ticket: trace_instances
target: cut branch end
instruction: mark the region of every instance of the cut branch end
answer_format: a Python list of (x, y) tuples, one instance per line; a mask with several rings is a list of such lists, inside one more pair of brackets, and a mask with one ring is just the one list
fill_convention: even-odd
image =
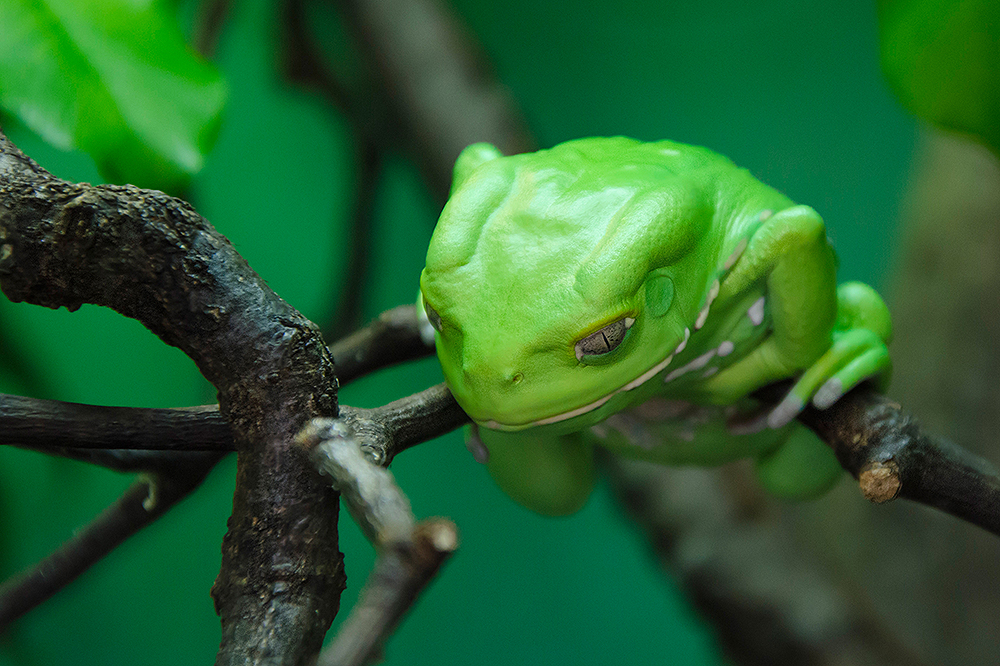
[(874, 503), (879, 504), (894, 500), (898, 495), (902, 485), (897, 464), (891, 461), (886, 462), (873, 462), (866, 466), (859, 474), (859, 486), (865, 498)]

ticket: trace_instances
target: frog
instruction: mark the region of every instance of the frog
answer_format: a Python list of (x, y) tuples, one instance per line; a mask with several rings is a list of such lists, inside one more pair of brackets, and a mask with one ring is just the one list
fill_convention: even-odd
[[(843, 475), (833, 451), (794, 420), (808, 404), (825, 410), (862, 381), (883, 390), (891, 373), (891, 318), (877, 291), (862, 282), (836, 283), (837, 261), (820, 214), (766, 185), (725, 157), (706, 148), (664, 140), (647, 142), (625, 137), (591, 137), (568, 141), (540, 151), (506, 156), (488, 142), (467, 146), (456, 160), (451, 191), (429, 242), (417, 305), (428, 342), (433, 341), (446, 384), (472, 422), (468, 443), (500, 489), (520, 504), (543, 515), (569, 515), (582, 507), (595, 486), (598, 449), (628, 458), (669, 465), (718, 465), (747, 457), (763, 487), (780, 498), (801, 499), (821, 495)], [(763, 406), (751, 396), (758, 388), (789, 379), (792, 387), (776, 405)]]

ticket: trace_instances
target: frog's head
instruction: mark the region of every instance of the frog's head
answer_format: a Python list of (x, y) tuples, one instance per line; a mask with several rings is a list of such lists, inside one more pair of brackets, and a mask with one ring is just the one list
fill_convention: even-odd
[(623, 138), (577, 140), (537, 153), (503, 157), (494, 147), (479, 143), (466, 149), (456, 164), (454, 186), (431, 240), (421, 281), (424, 309), (436, 332), (437, 350), (447, 382), (460, 405), (479, 424), (503, 431), (543, 426), (559, 431), (576, 431), (649, 396), (672, 355), (684, 346), (705, 290), (704, 255), (710, 251), (711, 198), (673, 169), (669, 158), (682, 147), (669, 143), (645, 144)]

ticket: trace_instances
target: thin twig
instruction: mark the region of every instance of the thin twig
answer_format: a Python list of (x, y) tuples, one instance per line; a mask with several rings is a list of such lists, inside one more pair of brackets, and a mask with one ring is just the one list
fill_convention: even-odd
[(342, 409), (340, 420), (347, 424), (357, 436), (360, 444), (376, 465), (388, 466), (397, 454), (410, 447), (446, 434), (470, 422), (469, 418), (457, 403), (445, 384), (440, 384), (375, 409), (365, 409), (346, 407)]
[[(323, 330), (332, 338), (336, 338), (356, 329), (362, 322), (362, 300), (366, 292), (364, 286), (367, 282), (371, 251), (371, 237), (378, 180), (381, 170), (382, 158), (376, 142), (360, 130), (356, 130), (357, 170), (353, 211), (350, 219), (349, 251), (344, 271), (345, 279), (343, 284), (338, 284), (339, 294), (331, 294), (330, 303), (340, 302)], [(339, 237), (336, 242), (341, 245), (346, 241)]]
[[(21, 446), (16, 447), (35, 451), (51, 456), (60, 457), (90, 464), (121, 473), (140, 473), (200, 460), (211, 451), (173, 451), (130, 449), (61, 448)], [(235, 446), (230, 439), (231, 450), (235, 451)], [(226, 451), (221, 450), (217, 452), (224, 455)]]
[(409, 502), (388, 471), (376, 465), (362, 451), (355, 434), (343, 421), (316, 419), (297, 436), (297, 443), (306, 449), (319, 470), (331, 478), (358, 524), (376, 547), (378, 556), (365, 588), (330, 648), (321, 654), (319, 663), (328, 666), (362, 666), (376, 659), (383, 644), (423, 589), (458, 546), (457, 530), (452, 522), (437, 518), (416, 525)]
[(285, 0), (282, 4), (284, 37), (282, 51), (284, 70), (289, 80), (319, 90), (332, 105), (339, 108), (349, 119), (353, 130), (357, 166), (349, 238), (337, 237), (337, 243), (350, 249), (343, 272), (346, 282), (336, 285), (338, 293), (331, 294), (330, 303), (336, 303), (339, 296), (340, 304), (323, 325), (324, 333), (332, 337), (354, 330), (360, 323), (361, 307), (371, 250), (371, 233), (378, 180), (381, 173), (382, 156), (385, 149), (394, 139), (391, 124), (380, 111), (385, 105), (378, 92), (370, 86), (350, 86), (326, 62), (311, 35), (304, 0)]
[(451, 171), (459, 152), (468, 145), (480, 141), (492, 141), (505, 155), (533, 150), (533, 143), (518, 109), (507, 90), (492, 77), (485, 56), (459, 20), (435, 0), (339, 0), (339, 4), (365, 55), (381, 79), (381, 86), (396, 118), (403, 119), (404, 142), (438, 200), (444, 202), (450, 189)]
[[(231, 430), (216, 405), (169, 409), (98, 406), (0, 394), (0, 443), (88, 462), (121, 471), (152, 468), (160, 458), (160, 452), (235, 451)], [(464, 423), (465, 416), (441, 386), (425, 391), (373, 410), (345, 407), (342, 416), (360, 431), (388, 425), (395, 430), (369, 440), (381, 442), (376, 455), (386, 466), (399, 451), (453, 429)], [(414, 306), (401, 306), (382, 314), (368, 326), (335, 343), (330, 349), (337, 359), (339, 375), (344, 383), (393, 364), (426, 356), (434, 352), (419, 332), (419, 325)], [(439, 397), (446, 402), (430, 408)]]
[(435, 347), (429, 337), (421, 334), (421, 326), (413, 304), (397, 307), (382, 313), (369, 325), (332, 344), (330, 350), (336, 362), (338, 377), (342, 385), (375, 371), (398, 363), (432, 355)]
[(458, 534), (455, 525), (449, 520), (437, 518), (419, 522), (410, 543), (397, 543), (381, 551), (357, 603), (345, 620), (333, 642), (319, 657), (318, 666), (361, 666), (379, 661), (382, 646), (423, 590), (458, 546)]
[[(214, 405), (177, 409), (126, 408), (85, 405), (0, 394), (0, 443), (88, 462), (120, 471), (146, 470), (157, 467), (163, 461), (179, 460), (181, 455), (207, 451), (235, 451), (231, 428)], [(441, 384), (377, 408), (365, 409), (342, 405), (340, 419), (358, 433), (372, 461), (387, 467), (398, 453), (412, 446), (445, 434), (469, 422), (445, 385)]]
[(66, 586), (128, 538), (158, 518), (201, 484), (207, 475), (224, 454), (220, 453), (186, 453), (183, 457), (134, 482), (119, 499), (58, 549), (30, 570), (6, 582), (0, 589), (0, 633), (4, 632), (10, 624)]
[(370, 82), (370, 63), (362, 57), (360, 64), (364, 71), (353, 75), (334, 71), (316, 43), (310, 29), (306, 8), (307, 0), (284, 0), (282, 7), (283, 48), (281, 53), (285, 75), (293, 82), (316, 89), (325, 96), (330, 104), (340, 110), (348, 117), (358, 136), (383, 146), (393, 143), (396, 139), (394, 126), (385, 115), (385, 105), (381, 90)]
[(216, 405), (176, 409), (159, 409), (97, 406), (0, 394), (0, 443), (47, 452), (63, 449), (118, 449), (176, 451), (234, 450), (232, 433)]
[(362, 450), (353, 431), (343, 421), (328, 419), (315, 419), (297, 435), (296, 442), (306, 450), (319, 471), (329, 477), (362, 530), (371, 542), (377, 546), (410, 540), (415, 522), (409, 502), (389, 471), (373, 462)]
[(230, 8), (230, 0), (202, 0), (199, 6), (192, 37), (192, 43), (195, 50), (206, 59), (214, 56), (216, 46)]

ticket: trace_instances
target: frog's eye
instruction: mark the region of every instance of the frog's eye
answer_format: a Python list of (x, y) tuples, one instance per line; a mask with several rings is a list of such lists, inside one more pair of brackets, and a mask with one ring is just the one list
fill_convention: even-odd
[(430, 324), (436, 331), (441, 332), (442, 330), (442, 325), (440, 316), (434, 308), (427, 302), (426, 298), (423, 299), (423, 308), (426, 316)]
[(576, 360), (581, 360), (586, 356), (597, 356), (607, 354), (616, 349), (625, 338), (628, 331), (636, 320), (630, 317), (626, 317), (608, 325), (576, 342), (575, 347)]

